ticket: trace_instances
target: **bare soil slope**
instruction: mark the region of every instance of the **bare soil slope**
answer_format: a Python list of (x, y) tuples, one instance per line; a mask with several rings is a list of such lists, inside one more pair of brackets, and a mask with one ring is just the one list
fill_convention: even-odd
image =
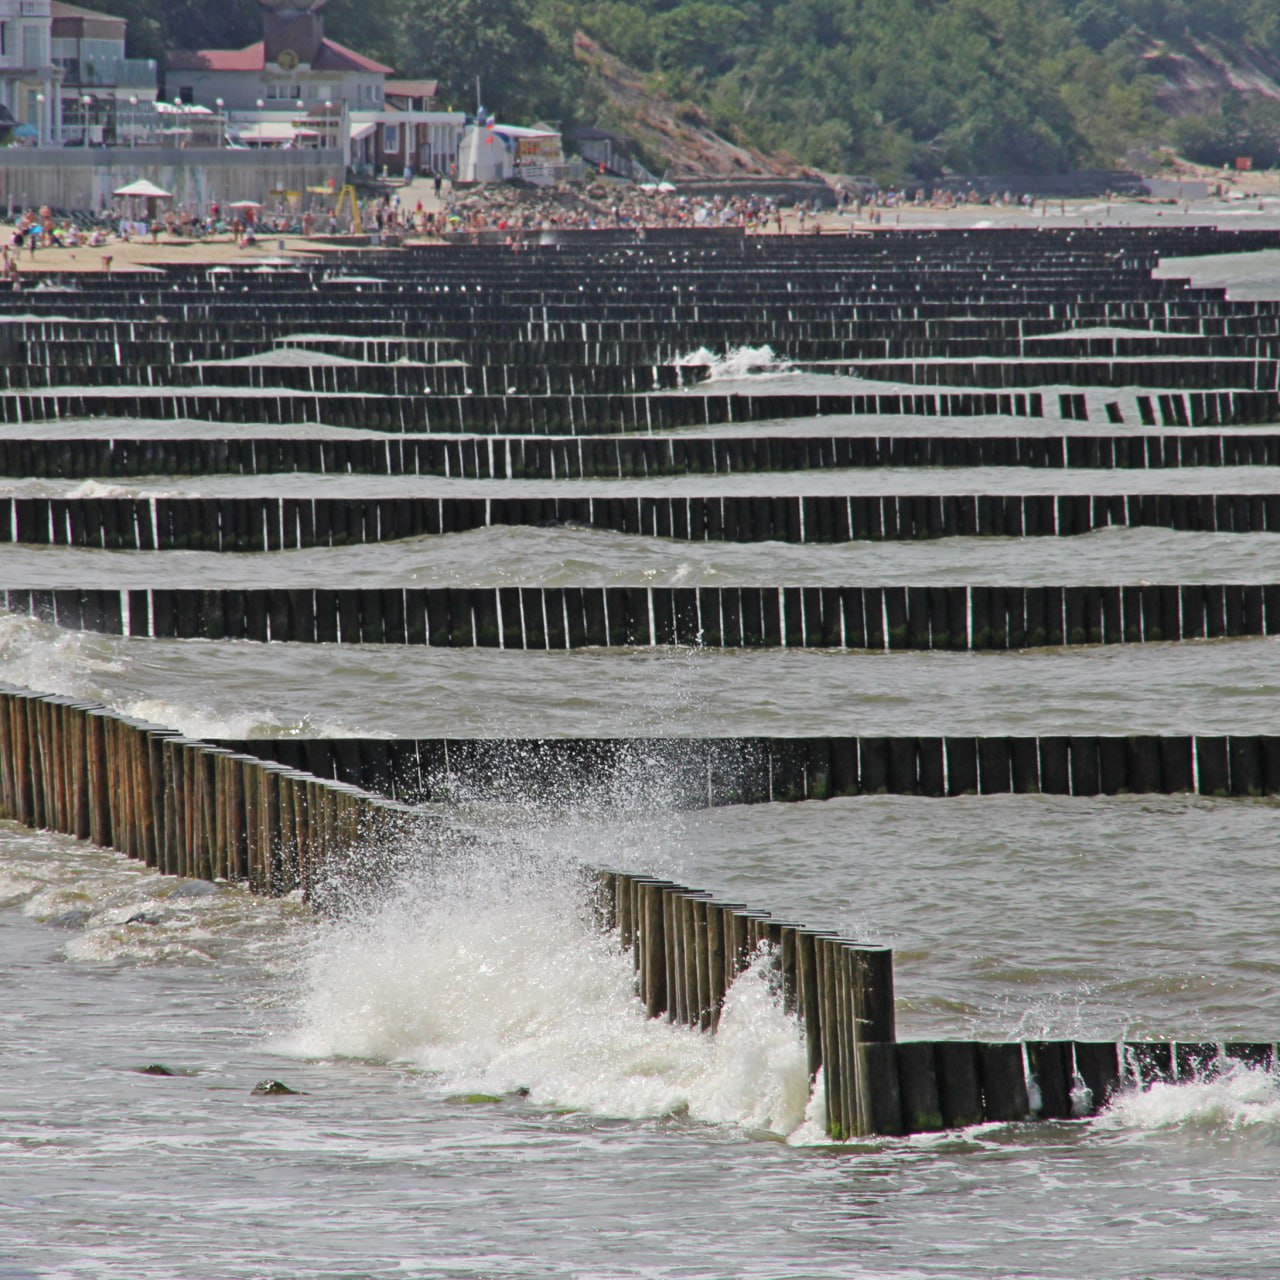
[(732, 142), (712, 129), (702, 111), (694, 105), (678, 102), (650, 90), (645, 83), (645, 77), (602, 48), (585, 34), (579, 32), (575, 38), (576, 58), (590, 68), (595, 85), (606, 102), (599, 121), (633, 138), (648, 156), (661, 161), (671, 179), (765, 176), (784, 178), (816, 177), (815, 172), (783, 156), (771, 155)]
[(1256, 50), (1234, 47), (1228, 49), (1210, 41), (1191, 41), (1174, 45), (1162, 41), (1154, 44), (1142, 55), (1148, 70), (1160, 78), (1161, 83), (1156, 92), (1156, 100), (1160, 108), (1174, 117), (1213, 111), (1225, 95), (1234, 91), (1280, 99), (1280, 62)]

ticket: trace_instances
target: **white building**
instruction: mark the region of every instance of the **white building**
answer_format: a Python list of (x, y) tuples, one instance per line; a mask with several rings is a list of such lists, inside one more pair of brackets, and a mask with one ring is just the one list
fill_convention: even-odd
[(128, 58), (125, 54), (127, 20), (59, 0), (51, 0), (51, 39), (52, 61), (63, 77), (58, 95), (61, 128), (54, 127), (50, 139), (68, 145), (126, 145), (151, 137), (153, 105), (157, 96), (157, 66), (153, 60)]
[[(30, 140), (45, 143), (56, 137), (59, 126), (59, 87), (63, 76), (51, 57), (51, 0), (0, 0), (0, 104), (19, 125), (28, 127), (22, 134)], [(38, 136), (32, 139), (30, 129)]]
[(487, 121), (468, 124), (462, 134), (459, 146), (456, 178), (461, 183), (485, 183), (509, 180), (518, 176), (536, 185), (551, 185), (568, 177), (560, 132), (549, 128), (513, 126)]
[(383, 172), (398, 176), (408, 169), (421, 173), (436, 173), (446, 178), (456, 172), (459, 147), (466, 120), (465, 113), (459, 112), (401, 109), (389, 105), (380, 111), (355, 111), (350, 114), (349, 145), (349, 162), (357, 173), (374, 175)]

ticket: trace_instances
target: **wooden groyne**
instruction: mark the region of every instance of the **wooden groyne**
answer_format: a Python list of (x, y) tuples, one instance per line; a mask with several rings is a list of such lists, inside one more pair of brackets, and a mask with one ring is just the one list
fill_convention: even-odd
[(726, 496), (341, 498), (247, 497), (199, 498), (92, 498), (0, 497), (0, 542), (148, 550), (265, 551), (320, 546), (347, 546), (497, 527), (577, 526), (683, 541), (825, 543), (938, 539), (945, 537), (1067, 537), (1109, 528), (1160, 528), (1185, 532), (1280, 532), (1280, 493), (995, 494)]
[[(1236, 1061), (1270, 1070), (1276, 1046), (1252, 1043), (896, 1041), (892, 954), (889, 949), (803, 928), (661, 879), (605, 869), (587, 875), (595, 919), (633, 959), (637, 994), (649, 1016), (710, 1032), (716, 1030), (726, 993), (745, 968), (760, 964), (803, 1029), (810, 1077), (821, 1081), (827, 1133), (837, 1140), (933, 1131), (987, 1122), (1014, 1122), (1095, 1114), (1128, 1082), (1141, 1085), (1209, 1076)], [(414, 839), (433, 824), (407, 805), (250, 755), (194, 740), (94, 704), (0, 685), (0, 816), (37, 828), (63, 832), (121, 852), (169, 874), (243, 883), (255, 893), (315, 895), (330, 866), (366, 859), (371, 845)]]
[(791, 436), (749, 435), (729, 437), (407, 437), (365, 438), (231, 437), (207, 439), (185, 437), (89, 438), (0, 437), (0, 475), (60, 479), (125, 479), (164, 476), (312, 474), (318, 476), (436, 476), (465, 479), (635, 479), (696, 474), (719, 475), (837, 469), (1019, 467), (1053, 470), (1162, 470), (1195, 467), (1271, 467), (1280, 465), (1280, 433), (1017, 436)]
[(291, 767), (188, 738), (172, 730), (113, 712), (98, 704), (0, 684), (0, 815), (25, 825), (64, 833), (120, 852), (166, 874), (242, 882), (256, 892), (279, 895), (298, 890), (311, 897), (332, 865), (352, 862), (367, 849), (404, 840), (425, 830), (430, 820), (402, 803), (332, 779), (322, 780)]
[(593, 873), (600, 926), (616, 932), (621, 947), (632, 955), (638, 993), (650, 1016), (714, 1031), (727, 988), (755, 957), (761, 957), (780, 988), (783, 1005), (803, 1025), (810, 1077), (822, 1076), (827, 1133), (837, 1139), (930, 1132), (991, 1122), (1065, 1119), (1096, 1114), (1124, 1087), (1211, 1077), (1234, 1062), (1269, 1070), (1275, 1059), (1275, 1044), (1064, 1041), (897, 1041), (894, 1032), (892, 957), (889, 951), (802, 929), (661, 879), (605, 870)]
[(1196, 794), (1213, 797), (1280, 795), (1280, 735), (1129, 735), (674, 738), (418, 738), (294, 738), (218, 741), (228, 749), (283, 763), (415, 804), (462, 794), (481, 799), (525, 799), (562, 805), (576, 797), (605, 793), (617, 779), (629, 779), (666, 803), (688, 807), (789, 802), (890, 794), (941, 798), (968, 795), (1037, 794), (1088, 797), (1133, 794)]
[(882, 651), (981, 651), (1105, 644), (1133, 644), (1280, 635), (1280, 584), (1195, 584), (1084, 586), (830, 586), (383, 588), (246, 588), (0, 589), (0, 609), (72, 629), (150, 638), (248, 639), (263, 642), (421, 645), (436, 647), (562, 650), (586, 647), (811, 648)]
[[(355, 395), (336, 392), (263, 392), (219, 386), (193, 391), (166, 385), (147, 392), (124, 387), (109, 394), (61, 389), (0, 395), (0, 424), (15, 426), (72, 419), (181, 419), (216, 422), (276, 425), (301, 423), (395, 433), (459, 433), (501, 435), (593, 435), (623, 432), (641, 433), (820, 416), (1040, 416), (1041, 398), (1036, 394), (969, 393), (772, 395), (732, 393), (577, 395), (481, 394)], [(1213, 419), (1219, 423), (1265, 421), (1265, 409), (1229, 393), (1228, 416)]]
[[(216, 423), (278, 425), (300, 423), (391, 433), (593, 436), (611, 433), (646, 433), (818, 417), (1043, 417), (1043, 393), (956, 392), (828, 394), (673, 393), (597, 395), (359, 395), (336, 392), (268, 392), (214, 385), (197, 390), (160, 382), (152, 392), (123, 387), (106, 394), (60, 389), (0, 394), (0, 425), (17, 426), (81, 419), (183, 419)], [(1280, 393), (1249, 388), (1218, 391), (1178, 391), (1135, 397), (1142, 426), (1207, 427), (1274, 424), (1280, 417)], [(1073, 391), (1058, 396), (1058, 416), (1069, 421), (1089, 421), (1086, 395)], [(1117, 405), (1107, 420), (1122, 421)], [(1130, 386), (1117, 381), (1103, 386)]]

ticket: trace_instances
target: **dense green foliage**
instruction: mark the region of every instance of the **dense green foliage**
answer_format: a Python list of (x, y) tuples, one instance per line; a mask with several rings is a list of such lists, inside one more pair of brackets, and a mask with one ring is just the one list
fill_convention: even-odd
[[(944, 172), (1047, 171), (1118, 162), (1128, 147), (1174, 141), (1192, 157), (1216, 164), (1247, 153), (1258, 163), (1280, 163), (1280, 109), (1262, 99), (1229, 97), (1209, 114), (1172, 121), (1156, 109), (1154, 93), (1165, 52), (1199, 40), (1280, 58), (1280, 3), (1273, 0), (544, 0), (329, 0), (325, 22), (332, 37), (392, 64), (403, 75), (437, 77), (454, 106), (472, 108), (479, 76), (485, 106), (505, 113), (568, 120), (592, 114), (591, 74), (572, 59), (572, 35), (580, 28), (649, 77), (653, 88), (701, 107), (713, 125), (736, 139), (832, 170), (927, 177)], [(134, 53), (159, 57), (164, 47), (237, 46), (258, 38), (262, 25), (256, 0), (105, 0), (104, 6), (129, 18)]]
[[(653, 74), (671, 91), (709, 104), (714, 124), (827, 168), (930, 176), (941, 171), (1051, 170), (1116, 162), (1129, 146), (1168, 140), (1172, 130), (1153, 105), (1160, 43), (1210, 38), (1225, 47), (1246, 45), (1280, 57), (1280, 6), (1273, 0), (898, 0), (741, 0), (726, 4), (697, 0), (608, 0), (582, 7), (581, 21), (606, 45)], [(1191, 130), (1215, 160), (1223, 131), (1206, 123)], [(710, 32), (699, 51), (681, 37), (691, 28)]]

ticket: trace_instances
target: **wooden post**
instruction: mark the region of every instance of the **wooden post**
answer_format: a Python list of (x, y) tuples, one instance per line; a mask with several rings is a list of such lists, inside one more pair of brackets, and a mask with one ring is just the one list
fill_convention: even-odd
[(642, 885), (642, 902), (643, 906), (641, 954), (644, 998), (648, 1017), (655, 1018), (665, 1013), (668, 1007), (664, 896), (660, 884), (645, 881)]
[(936, 1131), (944, 1127), (933, 1044), (929, 1042), (897, 1042), (898, 1081), (902, 1132), (909, 1133)]
[(899, 1135), (908, 1131), (904, 1128), (898, 1072), (898, 1046), (892, 1042), (861, 1042), (855, 1044), (858, 1135)]
[(856, 1040), (876, 1043), (892, 1041), (896, 1038), (892, 960), (892, 951), (887, 948), (871, 948), (859, 947), (852, 949), (852, 983), (854, 1034)]
[(820, 1023), (825, 1100), (829, 1135), (838, 1140), (848, 1137), (850, 1129), (846, 1126), (843, 1098), (836, 983), (834, 955), (838, 944), (829, 936), (818, 934), (815, 938), (815, 969), (819, 993)]
[(980, 1123), (984, 1117), (981, 1083), (978, 1070), (977, 1047), (973, 1042), (935, 1042), (934, 1050), (939, 1098), (943, 1123), (946, 1128), (961, 1128)]

